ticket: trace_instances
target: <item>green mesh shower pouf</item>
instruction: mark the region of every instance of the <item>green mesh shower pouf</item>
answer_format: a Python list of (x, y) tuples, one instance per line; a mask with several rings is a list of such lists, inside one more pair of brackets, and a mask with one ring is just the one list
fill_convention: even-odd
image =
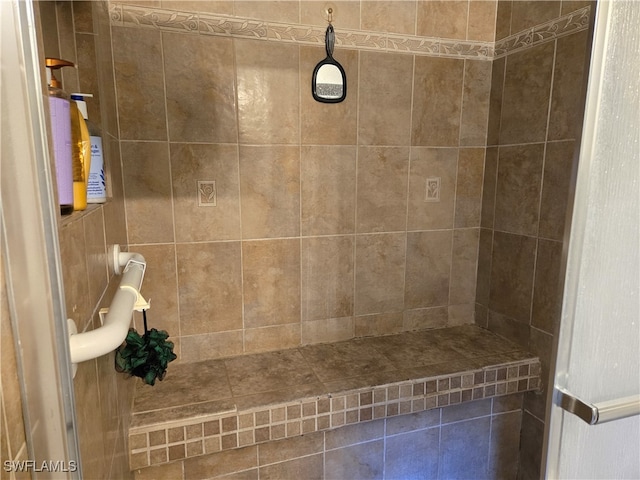
[(134, 328), (130, 329), (125, 340), (125, 344), (116, 349), (115, 362), (115, 367), (118, 372), (122, 372), (142, 378), (145, 383), (153, 386), (156, 380), (163, 380), (169, 363), (177, 358), (173, 351), (174, 343), (166, 339), (170, 336), (166, 331), (153, 328), (148, 331), (147, 324), (146, 311), (143, 309), (144, 331), (142, 337)]

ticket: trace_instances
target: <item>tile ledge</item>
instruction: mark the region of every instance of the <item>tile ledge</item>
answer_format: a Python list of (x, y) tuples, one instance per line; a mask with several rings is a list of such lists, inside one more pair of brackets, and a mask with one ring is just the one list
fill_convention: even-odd
[[(427, 376), (422, 376), (368, 386), (343, 389), (319, 395), (303, 396), (291, 400), (266, 403), (245, 408), (235, 408), (222, 411), (201, 413), (179, 419), (141, 425), (131, 424), (128, 435), (130, 469), (134, 470), (179, 461), (190, 458), (316, 432), (336, 429), (348, 425), (446, 407), (482, 399), (538, 390), (540, 385), (540, 358), (519, 350), (512, 353), (510, 358), (496, 363), (496, 356), (474, 358), (474, 366), (467, 365), (463, 370)], [(160, 433), (167, 443), (151, 445), (150, 435)], [(180, 432), (175, 441), (170, 441), (169, 429)], [(183, 452), (176, 456), (175, 451)]]

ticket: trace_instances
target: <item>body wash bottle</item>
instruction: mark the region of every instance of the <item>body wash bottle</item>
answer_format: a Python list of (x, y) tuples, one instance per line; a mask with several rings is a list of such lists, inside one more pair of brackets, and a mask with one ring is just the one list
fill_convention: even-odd
[(87, 201), (89, 204), (96, 203), (105, 203), (107, 198), (102, 142), (101, 134), (99, 128), (88, 119), (87, 106), (86, 107), (85, 97), (93, 97), (93, 94), (76, 93), (72, 93), (71, 97), (77, 104), (79, 110), (86, 122), (90, 136), (91, 150), (91, 163), (88, 177), (87, 194)]
[(46, 58), (46, 66), (52, 136), (56, 174), (57, 190), (61, 214), (65, 215), (73, 212), (73, 187), (71, 131), (70, 103), (68, 95), (61, 89), (61, 83), (55, 78), (53, 70), (68, 66), (75, 66), (70, 62), (55, 58)]
[(85, 121), (77, 105), (72, 96), (71, 107), (72, 154), (73, 186), (73, 205), (74, 211), (80, 211), (86, 209), (87, 205), (87, 185), (91, 160), (91, 148), (89, 132)]

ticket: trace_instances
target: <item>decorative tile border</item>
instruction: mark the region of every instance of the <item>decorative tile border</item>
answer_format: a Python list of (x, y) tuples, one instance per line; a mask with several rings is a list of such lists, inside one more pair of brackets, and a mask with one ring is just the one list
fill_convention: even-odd
[(588, 6), (564, 16), (515, 34), (495, 43), (494, 58), (499, 58), (531, 47), (549, 41), (584, 30), (588, 29), (589, 25), (591, 7)]
[[(357, 30), (339, 29), (336, 33), (336, 45), (341, 48), (466, 59), (490, 60), (564, 36), (583, 30), (588, 29), (591, 7), (587, 6), (581, 9), (496, 42), (469, 41)], [(324, 45), (325, 28), (320, 26), (278, 23), (225, 15), (183, 12), (159, 8), (114, 3), (110, 4), (110, 17), (112, 25), (121, 26), (158, 29), (162, 31), (178, 33), (237, 37), (320, 46)]]
[(539, 389), (540, 380), (540, 363), (536, 357), (457, 373), (353, 390), (256, 408), (244, 411), (229, 412), (176, 422), (131, 428), (129, 432), (129, 460), (131, 470), (163, 464), (188, 458), (336, 428), (351, 424), (449, 406), (471, 401)]

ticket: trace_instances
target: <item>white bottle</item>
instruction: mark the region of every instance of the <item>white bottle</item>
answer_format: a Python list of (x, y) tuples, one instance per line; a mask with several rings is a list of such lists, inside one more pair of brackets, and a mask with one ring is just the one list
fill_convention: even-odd
[(93, 94), (76, 93), (72, 93), (71, 98), (75, 100), (81, 113), (87, 124), (89, 130), (91, 146), (91, 160), (89, 176), (87, 188), (87, 203), (93, 204), (98, 203), (105, 203), (107, 199), (106, 188), (106, 179), (104, 169), (104, 164), (102, 142), (99, 128), (92, 123), (88, 118), (86, 103), (84, 97), (93, 97)]

